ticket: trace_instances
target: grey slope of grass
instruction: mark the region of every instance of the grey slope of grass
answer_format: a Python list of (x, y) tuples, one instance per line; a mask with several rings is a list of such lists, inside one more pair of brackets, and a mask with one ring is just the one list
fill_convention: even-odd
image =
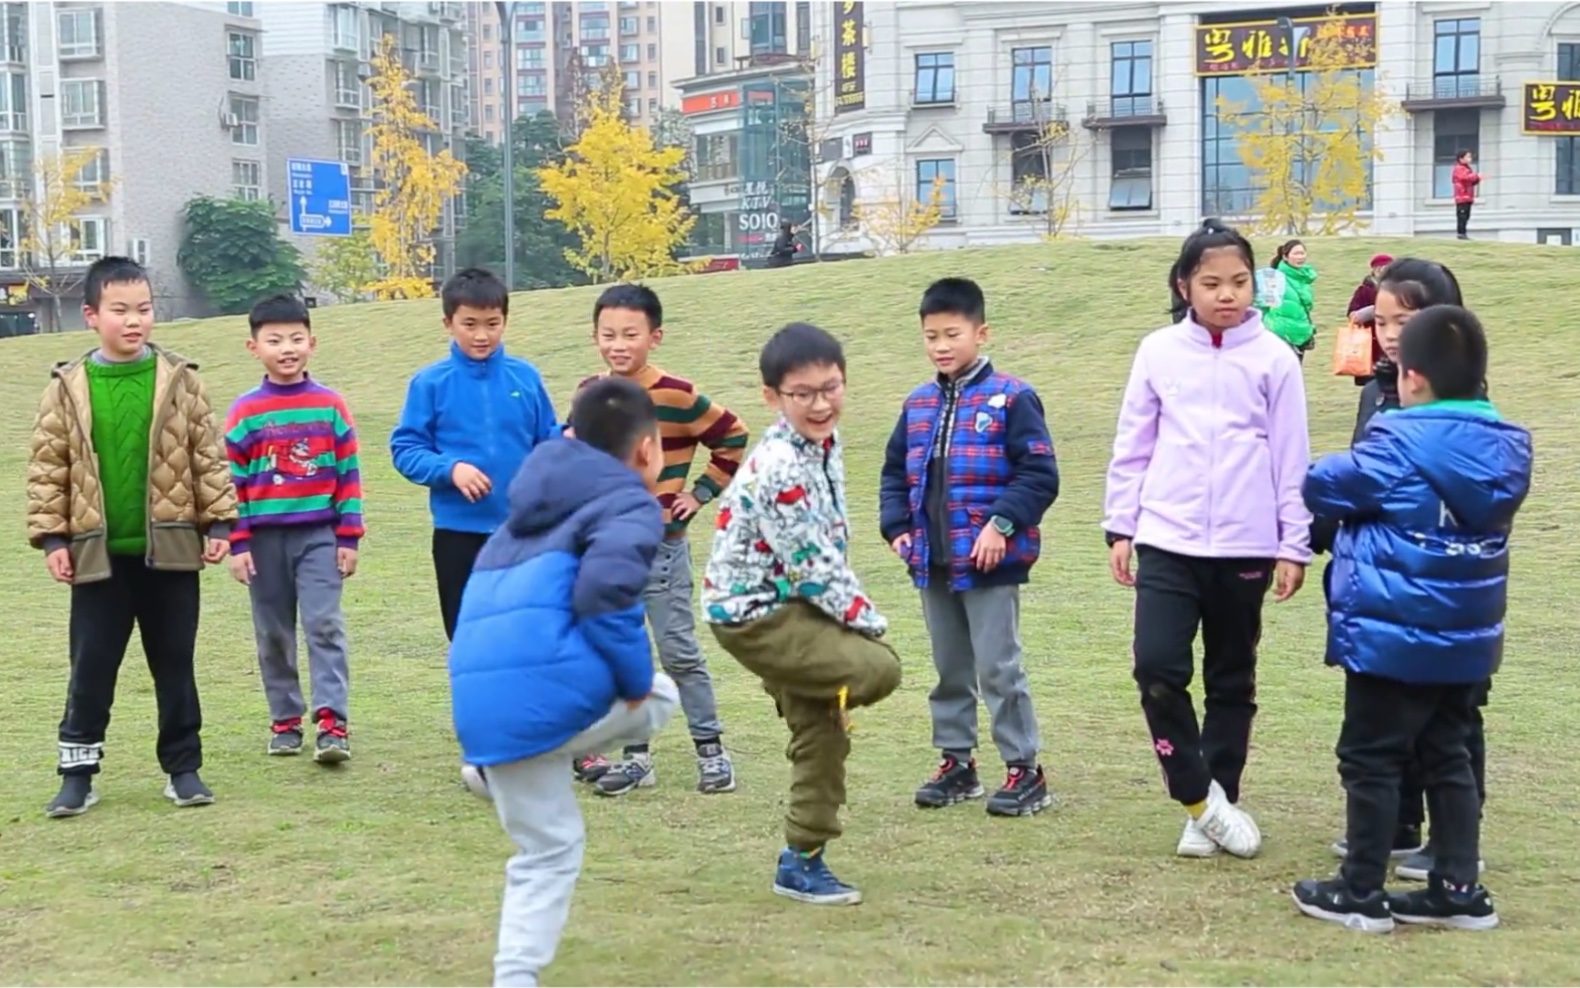
[[(757, 348), (773, 328), (795, 318), (824, 324), (847, 341), (851, 376), (845, 424), (857, 567), (892, 624), (907, 680), (893, 700), (861, 714), (850, 770), (849, 835), (828, 852), (839, 874), (863, 886), (868, 902), (854, 911), (808, 909), (768, 895), (785, 793), (784, 730), (758, 686), (705, 638), (742, 787), (732, 796), (697, 796), (691, 748), (678, 724), (655, 746), (661, 785), (620, 800), (586, 800), (587, 866), (551, 983), (848, 984), (1246, 983), (1565, 984), (1580, 981), (1574, 897), (1580, 774), (1565, 747), (1576, 707), (1576, 559), (1564, 536), (1580, 522), (1573, 327), (1554, 303), (1580, 291), (1580, 268), (1567, 251), (1433, 242), (1493, 334), (1492, 393), (1504, 412), (1536, 433), (1537, 483), (1518, 528), (1507, 659), (1488, 710), (1491, 793), (1483, 843), (1505, 928), (1496, 934), (1359, 937), (1298, 917), (1286, 893), (1293, 879), (1327, 873), (1344, 812), (1332, 755), (1342, 697), (1339, 676), (1320, 665), (1323, 618), (1315, 571), (1299, 598), (1268, 610), (1248, 800), (1267, 838), (1256, 861), (1172, 859), (1181, 816), (1162, 793), (1129, 675), (1130, 597), (1108, 580), (1097, 521), (1117, 401), (1136, 341), (1162, 322), (1164, 277), (1177, 243), (1141, 241), (957, 252), (660, 282), (670, 330), (655, 359), (737, 410), (759, 431), (766, 419), (755, 374)], [(437, 302), (321, 310), (315, 374), (348, 396), (361, 428), (369, 537), (346, 599), (353, 650), (353, 762), (340, 771), (263, 755), (267, 726), (244, 591), (218, 569), (207, 573), (199, 654), (212, 808), (175, 812), (160, 796), (151, 687), (136, 644), (129, 650), (106, 752), (102, 804), (78, 821), (45, 821), (65, 677), (67, 596), (21, 542), (22, 482), (31, 415), (51, 362), (87, 349), (89, 335), (1, 341), (0, 493), (18, 519), (0, 557), (7, 626), (0, 644), (0, 754), (11, 767), (0, 814), (0, 981), (40, 984), (461, 984), (487, 981), (507, 843), (489, 810), (459, 789), (423, 494), (394, 475), (385, 445), (411, 371), (445, 353)], [(928, 373), (913, 315), (924, 284), (947, 273), (980, 278), (989, 294), (995, 360), (1042, 391), (1058, 447), (1064, 491), (1046, 526), (1046, 555), (1025, 595), (1023, 632), (1057, 808), (1033, 820), (992, 821), (975, 804), (929, 814), (911, 807), (911, 791), (932, 769), (927, 704), (932, 664), (915, 594), (874, 529), (881, 452), (903, 396)], [(1409, 254), (1424, 243), (1351, 239), (1312, 243), (1323, 337), (1306, 370), (1316, 449), (1342, 447), (1352, 422), (1357, 389), (1326, 371), (1331, 334), (1371, 253)], [(517, 296), (507, 344), (542, 367), (559, 407), (597, 362), (589, 337), (591, 289)], [(159, 340), (199, 360), (220, 410), (258, 376), (235, 317), (161, 329)], [(712, 513), (697, 522), (693, 551), (703, 559)]]

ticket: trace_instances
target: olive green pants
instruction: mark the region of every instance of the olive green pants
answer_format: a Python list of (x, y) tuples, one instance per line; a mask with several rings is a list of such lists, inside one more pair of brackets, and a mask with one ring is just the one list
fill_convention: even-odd
[(839, 702), (840, 690), (846, 690), (845, 708), (869, 706), (889, 696), (901, 683), (901, 665), (896, 652), (880, 640), (849, 630), (807, 602), (790, 601), (767, 617), (740, 625), (710, 625), (716, 639), (741, 665), (760, 678), (792, 734), (785, 754), (791, 765), (791, 784), (786, 816), (786, 844), (800, 850), (812, 850), (841, 835), (839, 808), (846, 802), (845, 765), (851, 746)]

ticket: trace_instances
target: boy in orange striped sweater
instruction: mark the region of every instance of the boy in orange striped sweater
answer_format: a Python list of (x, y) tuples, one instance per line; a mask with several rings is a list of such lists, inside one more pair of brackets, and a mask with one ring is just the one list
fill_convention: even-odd
[[(693, 516), (728, 485), (742, 461), (748, 442), (748, 429), (734, 413), (712, 402), (690, 382), (648, 364), (649, 353), (663, 338), (662, 306), (655, 292), (645, 286), (624, 284), (605, 289), (594, 306), (594, 342), (610, 373), (635, 381), (648, 389), (658, 409), (664, 456), (657, 492), (666, 522), (665, 538), (659, 548), (644, 597), (649, 625), (662, 669), (675, 681), (698, 756), (700, 793), (721, 793), (735, 790), (734, 768), (724, 747), (712, 680), (695, 634), (692, 567), (685, 529)], [(601, 795), (618, 796), (657, 782), (648, 748), (644, 745), (625, 748), (622, 759), (613, 765), (596, 752), (577, 763), (577, 774)], [(711, 454), (706, 469), (691, 482), (692, 463), (699, 445)]]

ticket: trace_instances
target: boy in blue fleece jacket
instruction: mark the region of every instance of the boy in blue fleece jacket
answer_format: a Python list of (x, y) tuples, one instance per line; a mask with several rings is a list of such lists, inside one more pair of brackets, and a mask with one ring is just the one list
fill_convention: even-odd
[(507, 355), (501, 343), (510, 304), (505, 284), (485, 269), (466, 269), (449, 278), (441, 292), (444, 326), (453, 339), (448, 357), (421, 370), (410, 380), (404, 407), (389, 443), (395, 469), (409, 481), (428, 488), (434, 527), (431, 547), (446, 638), (452, 639), (464, 589), (479, 551), (508, 515), (506, 488), (534, 446), (561, 434), (553, 408), (538, 370), (525, 360)]
[[(1327, 661), (1346, 672), (1345, 715), (1336, 751), (1347, 799), (1346, 856), (1338, 878), (1298, 882), (1292, 893), (1302, 913), (1364, 932), (1391, 932), (1396, 922), (1475, 930), (1492, 929), (1499, 921), (1490, 894), (1479, 883), (1480, 802), (1469, 749), (1478, 694), (1502, 661), (1512, 523), (1530, 488), (1532, 461), (1530, 433), (1501, 419), (1482, 391), (1488, 363), (1484, 330), (1468, 310), (1445, 305), (1422, 309), (1404, 326), (1398, 348), (1400, 410), (1376, 420), (1350, 451), (1326, 456), (1311, 468), (1304, 486), (1304, 499), (1314, 515), (1341, 519), (1326, 580), (1329, 600)], [(1390, 896), (1383, 890), (1397, 818), (1402, 773), (1416, 757), (1432, 815), (1433, 862), (1426, 889)]]
[(679, 705), (674, 681), (655, 671), (641, 597), (663, 533), (663, 516), (653, 492), (664, 461), (656, 408), (645, 388), (613, 376), (588, 384), (574, 401), (575, 436), (538, 445), (509, 487), (509, 517), (480, 552), (465, 592), (449, 659), (454, 720), (470, 788), (493, 801), (501, 823), (519, 849), (508, 864), (493, 984), (534, 986), (556, 952), (582, 862), (585, 832), (574, 791), (573, 758), (650, 741)]

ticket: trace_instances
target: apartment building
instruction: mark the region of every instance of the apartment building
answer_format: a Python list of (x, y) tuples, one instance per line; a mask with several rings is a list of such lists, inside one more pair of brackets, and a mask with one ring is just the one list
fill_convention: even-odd
[[(259, 74), (267, 95), (259, 117), (269, 134), (266, 192), (278, 202), (287, 201), (286, 158), (310, 158), (344, 161), (351, 169), (353, 209), (370, 210), (375, 186), (368, 129), (372, 100), (367, 84), (371, 56), (388, 36), (393, 38), (407, 72), (413, 77), (416, 100), (433, 124), (424, 137), (431, 154), (447, 148), (460, 157), (470, 118), (465, 20), (467, 4), (430, 2), (316, 3), (271, 1), (254, 4), (266, 35)], [(453, 267), (456, 208), (446, 206), (437, 240), (436, 277), (447, 275)], [(297, 245), (308, 252), (316, 248), (317, 237), (296, 237)]]
[(813, 36), (833, 39), (818, 85), (836, 95), (816, 129), (827, 137), (817, 172), (842, 208), (818, 235), (839, 250), (868, 248), (852, 206), (881, 187), (928, 188), (937, 176), (944, 186), (946, 219), (927, 238), (934, 248), (1025, 241), (1045, 232), (1048, 206), (1020, 192), (1047, 167), (1040, 155), (1023, 153), (1050, 119), (1066, 121), (1080, 150), (1067, 175), (1075, 209), (1066, 229), (1085, 236), (1184, 235), (1204, 215), (1243, 216), (1254, 206), (1253, 176), (1240, 159), (1233, 128), (1219, 121), (1220, 106), (1253, 101), (1250, 72), (1285, 66), (1292, 33), (1298, 78), (1301, 38), (1336, 17), (1346, 32), (1373, 38), (1374, 61), (1347, 69), (1394, 101), (1398, 110), (1380, 133), (1366, 218), (1372, 232), (1391, 235), (1453, 236), (1455, 219), (1449, 175), (1458, 150), (1472, 149), (1485, 173), (1471, 236), (1568, 244), (1580, 237), (1580, 82), (1580, 4), (1441, 0), (1330, 4), (1172, 2), (953, 3), (914, 1), (815, 4)]
[(680, 2), (663, 4), (670, 16), (666, 34), (673, 64), (671, 78), (677, 80), (745, 69), (780, 55), (808, 56), (813, 50), (813, 6), (831, 7), (807, 2), (743, 2)]
[(35, 169), (83, 147), (102, 149), (94, 165), (79, 176), (84, 185), (106, 184), (107, 197), (79, 211), (80, 227), (53, 273), (62, 293), (62, 328), (81, 328), (79, 274), (93, 261), (111, 252), (131, 255), (149, 267), (162, 315), (173, 318), (202, 309), (175, 262), (183, 232), (182, 207), (196, 195), (260, 194), (267, 174), (265, 133), (260, 122), (261, 87), (258, 58), (261, 27), (251, 3), (30, 3), (0, 4), (0, 298), (0, 320), (25, 319), (44, 308), (47, 298), (28, 288), (28, 274), (43, 274), (20, 252), (22, 229), (40, 181)]

